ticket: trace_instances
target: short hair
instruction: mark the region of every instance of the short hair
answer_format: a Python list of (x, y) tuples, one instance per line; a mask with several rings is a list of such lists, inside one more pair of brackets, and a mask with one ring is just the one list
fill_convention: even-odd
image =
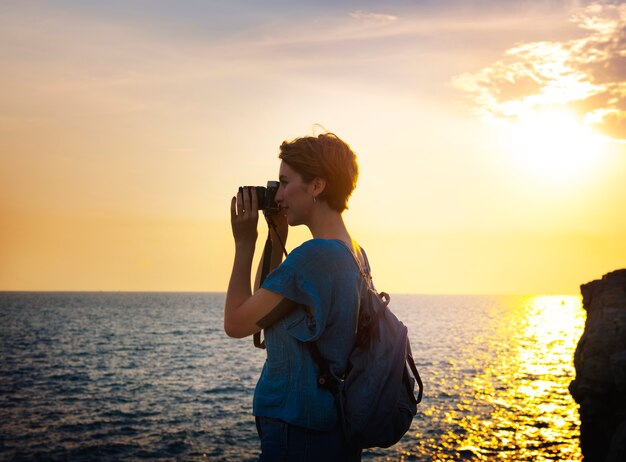
[(328, 203), (331, 208), (341, 213), (346, 209), (348, 200), (356, 186), (358, 175), (358, 167), (356, 156), (348, 144), (332, 133), (327, 133), (316, 136), (310, 136), (298, 138), (292, 141), (286, 141), (281, 144), (279, 158), (302, 176), (303, 180), (308, 183), (318, 176), (326, 181), (326, 186), (324, 190), (318, 197)]

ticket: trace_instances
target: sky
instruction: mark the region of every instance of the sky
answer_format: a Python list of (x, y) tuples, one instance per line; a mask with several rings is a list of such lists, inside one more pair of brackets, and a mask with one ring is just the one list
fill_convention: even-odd
[[(25, 1), (0, 3), (0, 290), (226, 291), (234, 250), (229, 220), (230, 200), (239, 185), (264, 185), (278, 176), (278, 147), (284, 140), (331, 131), (349, 143), (359, 157), (360, 179), (344, 217), (353, 238), (367, 251), (377, 288), (396, 293), (489, 294), (579, 294), (579, 285), (626, 265), (626, 4), (602, 1), (290, 1)], [(307, 229), (291, 229), (288, 250), (310, 238)], [(260, 254), (268, 228), (261, 220), (257, 250)]]

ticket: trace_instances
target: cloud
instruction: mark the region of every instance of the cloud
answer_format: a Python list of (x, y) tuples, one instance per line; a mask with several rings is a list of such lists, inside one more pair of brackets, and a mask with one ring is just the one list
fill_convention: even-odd
[(398, 27), (398, 16), (359, 10), (343, 13), (339, 15), (331, 14), (312, 15), (306, 18), (301, 18), (296, 21), (292, 18), (277, 21), (253, 31), (247, 37), (250, 43), (245, 44), (249, 48), (262, 49), (309, 45), (316, 48), (322, 45), (334, 46), (355, 41), (372, 41), (396, 37), (406, 31)]
[(375, 13), (362, 10), (357, 10), (348, 14), (354, 19), (363, 21), (379, 23), (385, 23), (392, 22), (398, 19), (397, 16), (389, 15), (387, 14)]
[(454, 77), (452, 84), (468, 93), (481, 116), (498, 120), (517, 120), (525, 118), (543, 109), (566, 108), (575, 112), (583, 123), (616, 140), (626, 140), (626, 4), (604, 2), (595, 2), (573, 14), (571, 19), (583, 33), (582, 37), (564, 41), (549, 41), (522, 43), (506, 51), (502, 59), (476, 73), (467, 73)]

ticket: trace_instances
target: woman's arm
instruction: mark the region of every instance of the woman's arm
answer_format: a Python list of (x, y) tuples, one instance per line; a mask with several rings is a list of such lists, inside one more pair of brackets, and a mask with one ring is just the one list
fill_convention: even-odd
[[(235, 244), (235, 256), (230, 280), (227, 292), (224, 313), (224, 331), (231, 337), (242, 338), (253, 334), (261, 329), (258, 323), (262, 320), (267, 320), (269, 315), (276, 307), (285, 305), (283, 296), (264, 289), (257, 289), (253, 296), (250, 283), (252, 262), (254, 255), (257, 237), (258, 212), (256, 188), (244, 188), (243, 193), (239, 192), (231, 201), (231, 223)], [(282, 259), (282, 252), (272, 252), (272, 266), (276, 268)], [(288, 234), (284, 231), (284, 238)]]

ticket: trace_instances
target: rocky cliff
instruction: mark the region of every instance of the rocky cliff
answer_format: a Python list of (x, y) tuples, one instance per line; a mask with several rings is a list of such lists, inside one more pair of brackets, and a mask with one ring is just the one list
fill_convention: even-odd
[(578, 404), (581, 422), (580, 437), (581, 449), (585, 462), (626, 462), (626, 268), (604, 275), (601, 279), (590, 282), (581, 286), (584, 309), (588, 312), (583, 334), (579, 341), (574, 358), (576, 377), (571, 383), (569, 389), (572, 396)]

